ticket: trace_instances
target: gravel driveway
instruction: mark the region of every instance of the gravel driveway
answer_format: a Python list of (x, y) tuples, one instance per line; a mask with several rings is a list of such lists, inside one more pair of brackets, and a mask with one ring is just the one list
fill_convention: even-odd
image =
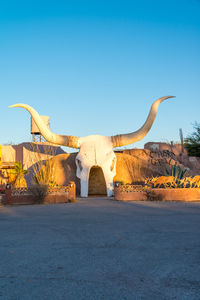
[(200, 203), (139, 202), (125, 203), (103, 198), (79, 199), (78, 203), (50, 205), (0, 207), (0, 299), (18, 300), (39, 299), (93, 300), (148, 299), (158, 300), (167, 299), (200, 299)]

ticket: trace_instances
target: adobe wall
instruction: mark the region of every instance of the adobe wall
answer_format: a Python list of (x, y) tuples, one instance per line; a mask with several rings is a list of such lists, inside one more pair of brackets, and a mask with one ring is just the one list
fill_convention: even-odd
[[(114, 181), (121, 181), (125, 183), (131, 183), (145, 180), (148, 177), (165, 175), (164, 170), (171, 164), (177, 164), (184, 168), (188, 168), (188, 175), (193, 175), (200, 174), (200, 163), (197, 165), (198, 158), (189, 158), (185, 151), (182, 155), (180, 145), (176, 145), (172, 150), (168, 144), (158, 143), (161, 145), (157, 149), (149, 147), (149, 144), (145, 145), (145, 149), (134, 149), (119, 151), (115, 153), (117, 158), (116, 171), (116, 176), (114, 177)], [(58, 184), (65, 185), (69, 183), (69, 181), (74, 181), (77, 186), (77, 193), (80, 194), (80, 180), (76, 176), (76, 171), (75, 158), (78, 153), (73, 153), (69, 154), (61, 154), (53, 158), (55, 162), (55, 180)], [(92, 175), (92, 180), (91, 193), (104, 193), (104, 184), (98, 184), (102, 182), (102, 178), (100, 178), (98, 173)], [(195, 169), (193, 164), (191, 164), (191, 159), (194, 159)]]
[(16, 160), (16, 153), (15, 149), (13, 145), (2, 145), (2, 162), (15, 162)]
[[(116, 169), (116, 176), (114, 177), (114, 181), (121, 181), (125, 183), (131, 183), (140, 181), (144, 181), (146, 177), (159, 176), (164, 175), (164, 170), (171, 164), (177, 164), (184, 168), (188, 169), (187, 175), (193, 175), (200, 174), (200, 158), (192, 157), (188, 157), (186, 150), (183, 153), (181, 145), (171, 145), (164, 143), (152, 143), (154, 142), (145, 144), (144, 149), (134, 149), (118, 151), (116, 153), (117, 160)], [(66, 154), (60, 147), (56, 147), (58, 150), (57, 155), (53, 159), (55, 163), (54, 170), (54, 177), (57, 184), (64, 185), (68, 184), (71, 181), (75, 181), (77, 188), (77, 193), (80, 194), (80, 181), (76, 176), (76, 169), (75, 158), (77, 153)], [(30, 150), (30, 143), (25, 143), (15, 146), (2, 146), (2, 156), (5, 161), (18, 161), (15, 159), (22, 159), (22, 162), (30, 171), (26, 178), (29, 182), (32, 175), (31, 170), (32, 163), (38, 159), (34, 152)], [(91, 193), (95, 193), (95, 186), (97, 192), (100, 191), (104, 194), (104, 185), (99, 183), (103, 179), (97, 172), (92, 175)], [(53, 156), (41, 152), (40, 159), (45, 160)]]
[(25, 170), (26, 169), (30, 168), (33, 164), (40, 160), (46, 160), (51, 158), (56, 155), (63, 153), (66, 153), (60, 147), (56, 146), (52, 146), (51, 144), (42, 142), (44, 143), (22, 143), (18, 145), (2, 145), (2, 163), (8, 163), (21, 162), (24, 166)]
[(188, 156), (186, 149), (183, 149), (181, 144), (171, 144), (155, 142), (150, 142), (146, 144), (145, 143), (144, 148), (145, 150), (149, 150), (151, 154), (152, 162), (154, 161), (154, 164), (161, 165), (162, 165), (163, 160), (168, 156), (171, 160), (172, 164), (174, 163), (172, 162), (177, 162), (183, 166), (184, 168), (188, 168), (189, 175), (194, 176), (192, 175), (200, 174), (200, 158), (198, 157), (192, 157)]

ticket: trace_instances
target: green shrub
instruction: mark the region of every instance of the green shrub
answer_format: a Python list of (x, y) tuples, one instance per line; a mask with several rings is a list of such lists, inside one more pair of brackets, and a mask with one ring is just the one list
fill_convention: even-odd
[(195, 130), (192, 134), (188, 135), (184, 140), (184, 145), (188, 152), (189, 157), (190, 156), (193, 156), (200, 157), (200, 123), (195, 122), (195, 124), (193, 126)]

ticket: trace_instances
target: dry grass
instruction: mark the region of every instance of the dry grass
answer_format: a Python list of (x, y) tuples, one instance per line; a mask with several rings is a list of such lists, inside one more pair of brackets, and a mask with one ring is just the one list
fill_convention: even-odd
[[(35, 154), (32, 159), (33, 160), (33, 164), (32, 166), (34, 174), (33, 177), (33, 183), (35, 184), (51, 186), (55, 186), (56, 184), (54, 177), (54, 160), (51, 158), (56, 155), (56, 151), (54, 146), (45, 144), (44, 147), (40, 144), (32, 143), (31, 148), (32, 146), (32, 150)], [(43, 160), (44, 156), (44, 153), (47, 158), (46, 160)]]

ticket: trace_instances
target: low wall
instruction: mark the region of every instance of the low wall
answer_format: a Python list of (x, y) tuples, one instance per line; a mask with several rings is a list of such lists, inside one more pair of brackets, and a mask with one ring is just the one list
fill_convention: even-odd
[(64, 203), (72, 201), (76, 199), (76, 187), (74, 183), (69, 184), (71, 185), (61, 187), (49, 188), (45, 196), (40, 200), (37, 196), (32, 194), (30, 189), (26, 188), (15, 188), (9, 187), (11, 188), (6, 189), (5, 196), (4, 204), (8, 205), (19, 204), (29, 204), (46, 203), (44, 204), (51, 203)]
[(122, 201), (143, 201), (147, 200), (174, 201), (200, 201), (200, 188), (191, 188), (169, 189), (152, 189), (147, 192), (143, 191), (141, 191), (131, 190), (131, 186), (129, 186), (126, 190), (123, 186), (119, 186), (114, 188), (114, 196), (115, 200)]
[(5, 202), (5, 194), (0, 194), (0, 206), (4, 204)]

